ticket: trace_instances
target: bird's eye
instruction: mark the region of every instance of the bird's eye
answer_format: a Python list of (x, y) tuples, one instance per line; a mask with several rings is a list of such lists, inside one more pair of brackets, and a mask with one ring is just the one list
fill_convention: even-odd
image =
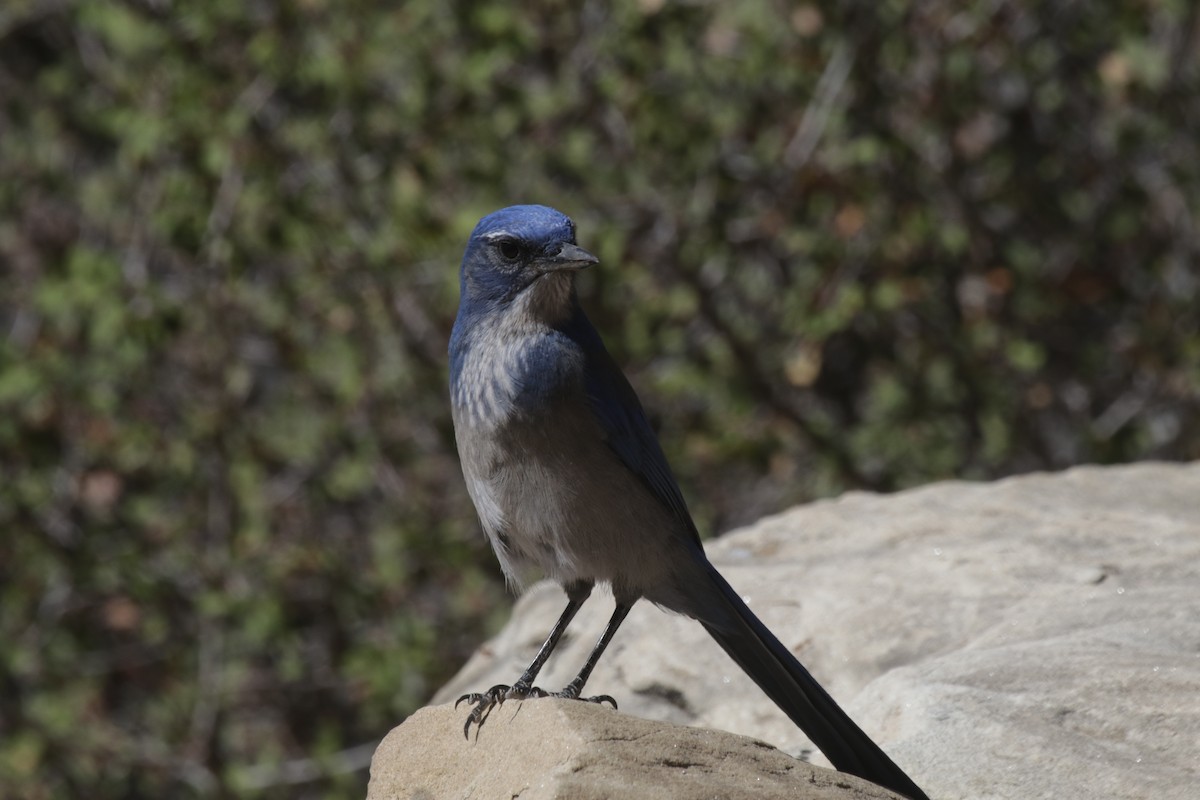
[(503, 258), (510, 261), (515, 260), (520, 256), (521, 249), (518, 243), (512, 239), (502, 239), (497, 244), (499, 251)]

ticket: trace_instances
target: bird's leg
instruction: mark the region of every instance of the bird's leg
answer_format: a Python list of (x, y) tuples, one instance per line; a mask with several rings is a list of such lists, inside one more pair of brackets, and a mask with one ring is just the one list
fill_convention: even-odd
[(456, 701), (455, 708), (464, 701), (474, 706), (464, 726), (464, 736), (469, 738), (469, 730), (472, 723), (481, 726), (494, 708), (509, 699), (524, 699), (530, 697), (545, 697), (548, 693), (532, 685), (542, 667), (559, 642), (567, 627), (592, 591), (593, 583), (581, 581), (564, 587), (568, 597), (568, 603), (532, 662), (512, 686), (497, 685), (481, 693), (477, 692), (465, 694)]
[[(580, 694), (592, 671), (617, 630), (631, 609), (633, 605), (618, 601), (615, 610), (601, 635), (576, 678), (562, 690), (549, 695), (571, 699), (580, 699)], [(615, 699), (608, 695), (600, 695), (583, 699), (589, 702), (598, 703), (609, 702), (615, 710), (617, 706)]]

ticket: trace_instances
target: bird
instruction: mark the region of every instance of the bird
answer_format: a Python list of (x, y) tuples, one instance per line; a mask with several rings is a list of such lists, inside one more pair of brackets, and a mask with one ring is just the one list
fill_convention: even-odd
[[(455, 437), (466, 486), (485, 533), (508, 581), (519, 586), (523, 577), (537, 571), (562, 585), (568, 603), (528, 668), (514, 682), (459, 697), (472, 708), (463, 729), (465, 737), (504, 701), (550, 696), (618, 705), (610, 695), (583, 697), (583, 689), (596, 664), (633, 605), (641, 599), (697, 620), (724, 650), (841, 771), (859, 776), (914, 800), (927, 800), (926, 794), (860, 728), (757, 617), (708, 560), (681, 491), (639, 399), (580, 305), (575, 277), (600, 259), (577, 244), (575, 224), (565, 213), (543, 205), (513, 205), (483, 216), (469, 237), (460, 267), (460, 302), (449, 341), (450, 400)], [(597, 583), (610, 586), (616, 608), (577, 676), (562, 691), (548, 692), (533, 685), (537, 675)]]

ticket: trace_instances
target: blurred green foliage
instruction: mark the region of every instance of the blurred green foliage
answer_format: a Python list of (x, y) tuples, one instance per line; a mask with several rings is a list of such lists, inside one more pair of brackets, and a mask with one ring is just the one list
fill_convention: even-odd
[(447, 411), (444, 348), (456, 303), (458, 254), (478, 216), (514, 201), (551, 203), (577, 218), (581, 242), (604, 260), (580, 284), (588, 309), (642, 394), (704, 529), (717, 531), (799, 501), (852, 488), (888, 490), (945, 477), (986, 478), (1077, 463), (1200, 458), (1200, 24), (1196, 4), (1175, 0), (1119, 0), (1098, 11), (1075, 0), (868, 3), (438, 2), (8, 0), (0, 23), (0, 797), (361, 797), (372, 744), (435, 689), (505, 613), (505, 594), (461, 484)]

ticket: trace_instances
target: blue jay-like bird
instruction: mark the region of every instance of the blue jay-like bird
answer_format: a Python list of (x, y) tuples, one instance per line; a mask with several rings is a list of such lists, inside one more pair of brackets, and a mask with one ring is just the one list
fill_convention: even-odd
[[(562, 213), (540, 205), (508, 207), (484, 217), (472, 233), (460, 268), (461, 301), (449, 346), (453, 421), (466, 484), (485, 531), (508, 579), (515, 580), (530, 567), (538, 568), (564, 586), (569, 603), (529, 667), (512, 686), (497, 686), (459, 699), (474, 705), (463, 733), (506, 699), (552, 696), (578, 699), (591, 671), (633, 604), (641, 598), (698, 620), (730, 656), (839, 768), (917, 800), (927, 797), (844, 712), (781, 642), (761, 623), (707, 559), (681, 493), (635, 393), (580, 307), (574, 286), (575, 274), (599, 261), (576, 244), (574, 223)], [(610, 583), (616, 603), (614, 614), (577, 677), (560, 692), (548, 693), (532, 685), (537, 674), (597, 581)], [(617, 705), (610, 696), (589, 698)]]

